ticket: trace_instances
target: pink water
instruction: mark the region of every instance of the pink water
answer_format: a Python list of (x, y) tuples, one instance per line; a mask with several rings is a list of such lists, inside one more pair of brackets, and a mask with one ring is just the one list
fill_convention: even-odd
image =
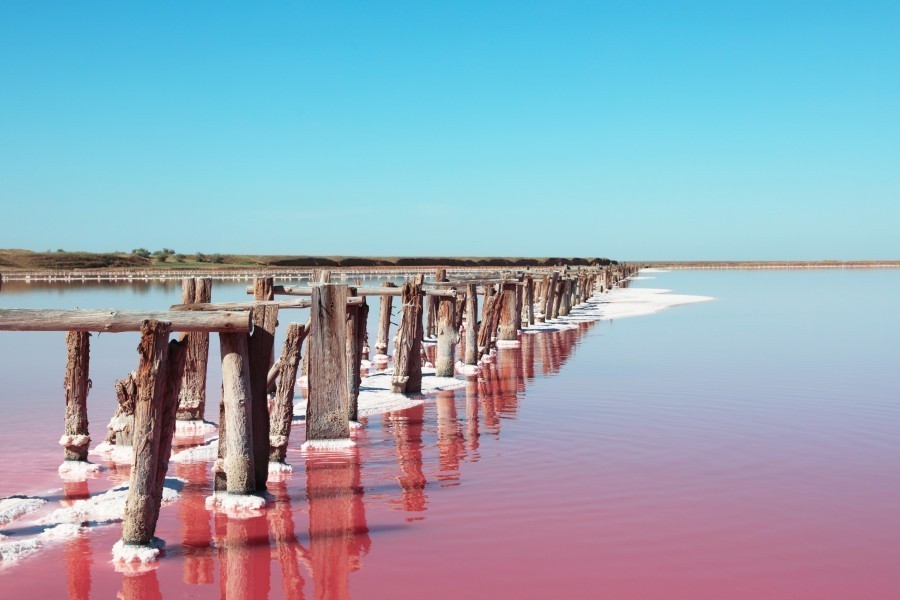
[[(172, 473), (189, 481), (178, 502), (163, 508), (157, 533), (168, 547), (156, 570), (134, 576), (117, 573), (109, 559), (121, 525), (101, 525), (0, 570), (0, 597), (155, 598), (159, 597), (298, 598), (896, 598), (900, 582), (900, 375), (895, 354), (900, 325), (893, 313), (900, 295), (900, 274), (893, 272), (772, 273), (672, 273), (638, 284), (718, 297), (716, 302), (675, 308), (655, 315), (524, 337), (522, 349), (502, 350), (497, 366), (459, 390), (430, 396), (421, 407), (370, 418), (355, 452), (301, 455), (302, 427), (294, 430), (288, 460), (296, 470), (285, 483), (269, 483), (273, 499), (262, 517), (241, 520), (207, 512), (203, 503), (211, 488), (208, 464), (172, 465)], [(121, 465), (84, 484), (61, 484), (54, 470), (60, 463), (62, 343), (56, 334), (0, 334), (0, 496), (28, 492), (77, 498), (104, 491), (129, 475)], [(178, 288), (157, 286), (142, 294), (110, 289), (10, 291), (7, 283), (0, 295), (1, 306), (81, 306), (160, 307), (177, 300)], [(122, 333), (93, 339), (91, 429), (97, 442), (113, 409), (112, 381), (134, 367), (136, 338)], [(238, 299), (239, 286), (219, 286), (218, 300)], [(16, 521), (2, 527), (2, 534), (16, 536)]]

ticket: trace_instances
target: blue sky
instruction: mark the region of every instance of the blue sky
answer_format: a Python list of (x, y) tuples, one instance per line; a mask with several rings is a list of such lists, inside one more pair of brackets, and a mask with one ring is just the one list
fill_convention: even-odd
[(894, 2), (279, 2), (42, 2), (6, 0), (0, 4), (0, 248), (110, 250), (169, 247), (182, 251), (307, 254), (601, 256), (623, 259), (900, 259), (900, 3)]

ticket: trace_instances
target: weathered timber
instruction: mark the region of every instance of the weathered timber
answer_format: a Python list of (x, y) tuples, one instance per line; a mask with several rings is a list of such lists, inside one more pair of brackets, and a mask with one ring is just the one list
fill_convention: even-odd
[(456, 325), (456, 298), (440, 298), (438, 302), (437, 327), (437, 342), (435, 366), (436, 370), (436, 376), (443, 377), (453, 377), (455, 372), (455, 355), (454, 348), (457, 342), (458, 332)]
[(534, 306), (535, 301), (534, 294), (534, 282), (532, 276), (526, 276), (525, 280), (525, 284), (523, 302), (525, 312), (524, 317), (525, 321), (528, 326), (534, 325), (535, 321)]
[(475, 284), (468, 284), (466, 298), (466, 323), (465, 364), (470, 365), (476, 365), (479, 357), (478, 348), (478, 299), (475, 290)]
[(137, 396), (135, 408), (134, 443), (134, 462), (131, 473), (130, 486), (125, 508), (122, 539), (125, 544), (136, 545), (146, 545), (151, 542), (155, 528), (153, 517), (155, 511), (153, 507), (161, 446), (162, 423), (165, 410), (165, 396), (168, 383), (168, 342), (170, 327), (168, 323), (149, 320), (142, 325), (140, 343), (138, 347), (140, 358), (137, 379)]
[(544, 315), (545, 321), (556, 317), (552, 313), (555, 300), (557, 284), (559, 276), (558, 272), (554, 271), (551, 275), (545, 289), (544, 304)]
[(260, 278), (255, 278), (253, 289), (254, 300), (259, 301), (270, 301), (274, 300), (274, 281), (272, 277), (264, 277)]
[[(251, 311), (251, 319), (253, 323), (253, 332), (247, 336), (251, 399), (252, 440), (256, 491), (264, 491), (268, 476), (269, 439), (270, 435), (267, 390), (267, 377), (272, 358), (274, 346), (274, 336), (277, 324), (278, 308), (275, 304), (262, 303)], [(261, 294), (266, 292), (264, 287)]]
[(421, 391), (422, 365), (421, 357), (423, 333), (421, 283), (406, 282), (402, 288), (402, 304), (401, 319), (395, 339), (394, 352), (394, 373), (392, 379), (392, 390), (396, 393), (415, 393)]
[(114, 332), (140, 331), (143, 322), (148, 320), (171, 323), (171, 330), (179, 332), (248, 332), (250, 328), (249, 315), (245, 312), (230, 312), (226, 311), (212, 312), (167, 311), (153, 312), (106, 310), (57, 310), (35, 309), (0, 309), (0, 330), (15, 331), (63, 331)]
[(517, 309), (516, 294), (516, 288), (514, 284), (504, 284), (501, 286), (500, 299), (500, 316), (499, 339), (506, 341), (517, 340), (517, 324), (516, 313)]
[[(366, 287), (357, 287), (357, 292), (358, 296), (401, 296), (401, 289), (396, 287), (376, 287), (368, 286)], [(302, 296), (311, 296), (315, 286), (290, 286), (276, 285), (273, 289), (275, 295)], [(441, 288), (426, 288), (422, 287), (421, 295), (440, 297), (454, 297), (457, 293), (453, 290)], [(253, 293), (253, 287), (247, 287), (248, 294)]]
[(222, 464), (217, 465), (224, 474), (225, 488), (229, 493), (240, 494), (251, 494), (256, 488), (255, 465), (253, 453), (252, 404), (247, 338), (246, 334), (220, 333), (220, 342), (222, 361), (223, 394), (220, 424), (220, 437), (219, 442)]
[(115, 413), (108, 426), (108, 431), (105, 442), (119, 446), (133, 446), (134, 413), (137, 393), (136, 371), (132, 371), (123, 379), (116, 381), (114, 385), (118, 402)]
[(571, 304), (571, 293), (572, 279), (564, 279), (561, 283), (561, 291), (558, 311), (560, 316), (568, 316)]
[(490, 350), (494, 334), (496, 333), (495, 320), (494, 316), (498, 311), (499, 297), (491, 286), (484, 291), (486, 291), (482, 312), (482, 320), (478, 335), (478, 347), (480, 356), (487, 354)]
[[(425, 333), (426, 337), (433, 338), (437, 337), (438, 305), (438, 298), (432, 295), (427, 298), (427, 304), (426, 327)], [(442, 283), (446, 278), (446, 269), (438, 268), (435, 273), (435, 283)]]
[[(358, 399), (361, 382), (361, 369), (362, 349), (365, 339), (369, 305), (364, 302), (360, 305), (347, 305), (346, 343), (345, 343), (347, 362), (348, 410), (348, 417), (350, 421), (358, 421)], [(350, 293), (355, 293), (355, 288), (350, 288)]]
[(557, 319), (559, 315), (559, 311), (562, 299), (563, 291), (565, 280), (561, 279), (556, 282), (553, 294), (553, 298), (550, 316), (553, 319)]
[(346, 332), (348, 286), (338, 284), (323, 284), (314, 288), (312, 297), (311, 322), (308, 352), (309, 359), (308, 376), (308, 406), (306, 416), (306, 429), (307, 441), (318, 440), (349, 439), (349, 399), (347, 381)]
[[(209, 344), (209, 333), (195, 332), (188, 337), (184, 369), (184, 380), (181, 387), (176, 416), (179, 420), (202, 420), (205, 412), (206, 398), (206, 383), (208, 366)], [(183, 280), (183, 290), (182, 301), (189, 305), (210, 303), (212, 282), (211, 278), (193, 278)]]
[(60, 441), (64, 448), (64, 460), (87, 461), (88, 450), (90, 441), (88, 425), (87, 398), (91, 383), (89, 376), (90, 334), (86, 332), (71, 331), (66, 334), (67, 360), (64, 383), (65, 395), (65, 434)]
[[(247, 302), (229, 302), (215, 303), (193, 304), (184, 304), (172, 305), (168, 310), (175, 311), (250, 311), (256, 303), (252, 301)], [(308, 299), (296, 299), (292, 300), (286, 300), (274, 301), (279, 309), (298, 309), (309, 308), (311, 303)]]
[(168, 342), (167, 370), (165, 392), (162, 402), (161, 419), (159, 426), (159, 453), (157, 459), (156, 472), (150, 507), (152, 511), (150, 519), (151, 537), (155, 531), (161, 506), (163, 490), (171, 453), (176, 421), (176, 415), (180, 393), (180, 389), (184, 381), (183, 373), (186, 359), (189, 340), (172, 341)]
[(294, 389), (303, 342), (308, 332), (306, 325), (295, 323), (290, 323), (287, 328), (285, 342), (280, 359), (275, 362), (278, 367), (278, 385), (276, 390), (275, 399), (270, 415), (269, 446), (269, 462), (284, 463), (290, 434), (293, 415), (293, 405)]

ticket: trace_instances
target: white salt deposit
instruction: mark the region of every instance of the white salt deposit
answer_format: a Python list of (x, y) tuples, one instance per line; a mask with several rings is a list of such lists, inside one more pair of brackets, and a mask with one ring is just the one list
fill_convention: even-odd
[(268, 470), (269, 474), (291, 473), (293, 470), (292, 466), (288, 464), (280, 462), (274, 462), (270, 461), (268, 464)]
[(66, 523), (46, 528), (38, 534), (27, 538), (0, 542), (0, 569), (32, 554), (51, 543), (75, 537), (82, 530), (79, 525)]
[(649, 268), (642, 268), (638, 271), (641, 273), (661, 273), (670, 272), (670, 270), (668, 269), (655, 268), (651, 268), (647, 267)]
[(208, 510), (225, 513), (229, 518), (249, 518), (260, 515), (260, 510), (266, 505), (266, 500), (264, 497), (250, 494), (245, 495), (241, 494), (233, 494), (225, 492), (215, 492), (213, 495), (206, 498), (205, 505)]
[(673, 306), (715, 300), (711, 297), (694, 295), (672, 294), (670, 290), (651, 288), (613, 288), (608, 294), (596, 295), (586, 303), (574, 309), (568, 317), (559, 317), (564, 321), (609, 320), (620, 318), (649, 315)]
[(109, 461), (121, 464), (132, 464), (134, 459), (134, 448), (131, 446), (125, 446), (113, 444), (106, 442), (102, 442), (88, 452), (92, 455), (100, 456)]
[(518, 340), (500, 340), (495, 343), (498, 348), (508, 349), (513, 348), (517, 348), (521, 347), (521, 342)]
[(350, 420), (349, 423), (349, 429), (352, 430), (359, 430), (364, 429), (364, 425), (358, 421)]
[(59, 441), (59, 445), (66, 447), (77, 448), (85, 446), (90, 443), (90, 437), (87, 435), (62, 435)]
[(463, 363), (459, 362), (456, 365), (456, 371), (466, 376), (476, 376), (482, 373), (482, 369), (477, 365), (467, 365)]
[(58, 471), (59, 476), (65, 481), (70, 482), (75, 482), (84, 481), (90, 477), (98, 477), (103, 469), (100, 465), (83, 461), (66, 460), (59, 466)]
[(35, 511), (48, 501), (41, 498), (24, 496), (12, 496), (6, 498), (0, 499), (0, 526), (8, 523), (20, 517), (25, 514)]
[(198, 446), (191, 447), (176, 453), (171, 456), (170, 462), (175, 463), (207, 462), (214, 461), (218, 455), (218, 437), (215, 437)]
[(113, 559), (114, 562), (148, 564), (156, 561), (158, 557), (165, 545), (163, 541), (158, 538), (153, 538), (148, 545), (138, 545), (126, 544), (121, 540), (115, 543), (112, 549)]
[(175, 437), (187, 437), (205, 435), (217, 432), (217, 424), (202, 420), (186, 420), (188, 421), (176, 420)]
[[(84, 499), (75, 501), (71, 506), (60, 508), (55, 510), (45, 517), (37, 521), (38, 524), (80, 523), (88, 522), (95, 523), (105, 523), (117, 521), (123, 519), (125, 504), (128, 493), (128, 485), (109, 490), (101, 494)], [(163, 489), (162, 500), (163, 506), (177, 499), (185, 481), (178, 478), (166, 478)]]
[(388, 362), (390, 358), (387, 354), (377, 354), (373, 357), (373, 361), (376, 363), (384, 363)]
[(356, 442), (348, 438), (343, 438), (341, 439), (308, 440), (301, 445), (301, 451), (307, 452), (321, 450), (342, 450), (352, 448), (356, 446)]

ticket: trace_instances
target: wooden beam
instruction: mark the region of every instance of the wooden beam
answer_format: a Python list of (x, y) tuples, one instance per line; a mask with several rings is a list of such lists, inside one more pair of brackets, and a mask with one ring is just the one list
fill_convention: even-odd
[(81, 331), (114, 333), (119, 332), (140, 331), (144, 321), (156, 321), (170, 323), (172, 331), (185, 332), (241, 332), (245, 333), (250, 331), (250, 321), (248, 313), (223, 311), (215, 312), (163, 311), (155, 312), (109, 310), (111, 309), (87, 310), (0, 309), (0, 331)]
[[(202, 311), (206, 312), (215, 311), (248, 311), (261, 303), (254, 301), (246, 302), (232, 302), (192, 304), (182, 304), (172, 305), (169, 310), (174, 311)], [(311, 304), (310, 300), (302, 299), (286, 300), (269, 302), (275, 305), (280, 309), (298, 309), (309, 308)]]
[[(373, 287), (357, 287), (357, 296), (361, 297), (370, 296), (401, 296), (401, 288)], [(315, 286), (289, 286), (277, 285), (273, 287), (274, 295), (307, 296), (311, 296)], [(420, 294), (429, 296), (446, 297), (455, 297), (457, 293), (455, 290), (423, 288)], [(247, 287), (247, 294), (253, 294), (253, 287)]]

